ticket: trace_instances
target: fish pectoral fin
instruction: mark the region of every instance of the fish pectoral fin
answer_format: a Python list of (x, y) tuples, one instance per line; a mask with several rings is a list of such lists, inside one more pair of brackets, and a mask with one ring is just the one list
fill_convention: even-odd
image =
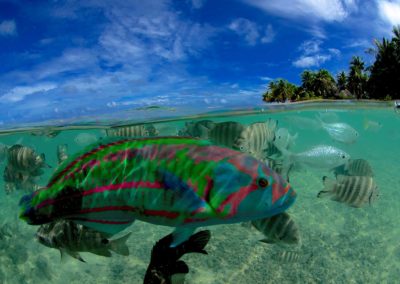
[(111, 257), (112, 255), (108, 248), (104, 247), (105, 248), (98, 249), (91, 251), (90, 252), (97, 255), (107, 257)]
[(129, 233), (125, 235), (120, 238), (113, 240), (110, 241), (110, 249), (116, 253), (125, 256), (129, 256), (129, 249), (126, 244), (127, 239), (129, 238), (132, 233), (131, 231), (130, 233)]
[(80, 255), (79, 252), (75, 252), (64, 248), (60, 248), (60, 250), (61, 258), (62, 262), (66, 262), (66, 258), (65, 255), (68, 255), (76, 259), (77, 259), (82, 262), (86, 262), (85, 261)]
[(187, 264), (184, 261), (180, 260), (173, 265), (173, 266), (171, 270), (171, 275), (178, 274), (185, 274), (189, 273), (189, 268)]
[(173, 234), (173, 240), (170, 246), (171, 247), (175, 247), (188, 240), (191, 236), (195, 230), (195, 228), (193, 227), (178, 227), (173, 231), (172, 236)]
[(269, 244), (275, 244), (276, 242), (272, 240), (268, 239), (262, 239), (258, 241)]

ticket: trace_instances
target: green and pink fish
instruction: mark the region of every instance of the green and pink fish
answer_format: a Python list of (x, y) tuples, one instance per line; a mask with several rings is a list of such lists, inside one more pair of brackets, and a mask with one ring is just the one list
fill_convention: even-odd
[(155, 224), (175, 227), (173, 246), (179, 245), (190, 237), (197, 227), (210, 225), (243, 222), (272, 216), (284, 211), (292, 205), (296, 197), (296, 193), (287, 182), (263, 163), (249, 155), (228, 148), (212, 145), (209, 141), (183, 137), (158, 137), (150, 138), (122, 140), (96, 146), (88, 151), (78, 154), (64, 162), (53, 175), (46, 187), (22, 198), (20, 202), (22, 209), (20, 217), (32, 225), (39, 225), (61, 219), (71, 220), (104, 233), (116, 234), (132, 224), (135, 219)]

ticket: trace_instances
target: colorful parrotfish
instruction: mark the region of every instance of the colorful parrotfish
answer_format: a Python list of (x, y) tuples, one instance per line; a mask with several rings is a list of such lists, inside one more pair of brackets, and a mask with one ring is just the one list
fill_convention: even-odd
[(96, 146), (90, 150), (76, 155), (63, 163), (53, 175), (46, 187), (22, 198), (20, 202), (22, 209), (20, 217), (32, 225), (39, 225), (59, 219), (71, 220), (104, 233), (116, 234), (132, 224), (137, 219), (150, 223), (175, 227), (173, 247), (188, 239), (197, 227), (218, 224), (235, 223), (263, 218), (275, 215), (284, 211), (292, 205), (297, 195), (289, 184), (264, 164), (251, 156), (228, 148), (212, 145), (209, 141), (183, 137), (158, 137), (149, 138), (124, 140)]

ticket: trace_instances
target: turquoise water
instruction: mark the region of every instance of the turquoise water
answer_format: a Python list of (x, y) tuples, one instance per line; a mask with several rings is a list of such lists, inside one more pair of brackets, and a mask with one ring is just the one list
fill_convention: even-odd
[[(290, 172), (290, 183), (298, 194), (298, 199), (288, 211), (299, 227), (301, 235), (301, 244), (293, 246), (260, 243), (262, 234), (254, 229), (238, 224), (210, 226), (212, 237), (206, 248), (208, 255), (190, 254), (182, 258), (191, 267), (185, 283), (397, 283), (400, 278), (400, 194), (399, 160), (400, 156), (400, 114), (396, 113), (390, 103), (353, 103), (336, 103), (280, 105), (268, 108), (231, 112), (222, 112), (197, 116), (196, 120), (209, 119), (215, 122), (234, 121), (247, 125), (272, 118), (278, 121), (278, 128), (287, 128), (292, 135), (297, 134), (297, 139), (290, 151), (298, 153), (317, 145), (331, 145), (349, 153), (353, 159), (366, 159), (373, 168), (380, 195), (376, 202), (361, 208), (354, 208), (328, 198), (320, 199), (315, 196), (323, 188), (322, 176), (334, 177), (332, 171), (305, 167)], [(107, 258), (87, 253), (80, 253), (87, 263), (83, 263), (71, 258), (61, 262), (59, 251), (40, 245), (34, 238), (37, 227), (28, 225), (18, 219), (18, 201), (25, 192), (19, 189), (7, 195), (3, 189), (6, 184), (0, 180), (0, 226), (8, 223), (9, 233), (0, 238), (0, 283), (142, 283), (153, 245), (158, 239), (171, 232), (171, 228), (154, 225), (137, 221), (128, 229), (132, 234), (127, 243), (131, 252), (128, 257), (117, 255)], [(83, 127), (84, 122), (78, 122), (73, 129), (64, 128), (56, 137), (32, 136), (32, 130), (17, 131), (12, 129), (0, 136), (0, 143), (10, 146), (17, 143), (31, 147), (38, 153), (45, 153), (46, 161), (53, 168), (46, 168), (36, 183), (44, 186), (57, 165), (56, 149), (59, 144), (68, 144), (68, 154), (75, 153), (94, 140), (104, 136), (107, 123), (103, 120), (99, 127), (90, 122), (91, 128)], [(324, 129), (309, 126), (303, 121), (316, 121), (317, 114), (329, 123), (340, 122), (348, 124), (359, 132), (359, 137), (354, 144), (344, 144), (333, 140)], [(181, 117), (178, 113), (164, 122), (157, 122), (157, 116), (150, 120), (162, 135), (174, 135), (194, 118)], [(298, 260), (286, 262), (278, 255), (286, 250), (298, 255)], [(3, 161), (0, 167), (2, 173), (7, 161)], [(136, 122), (144, 122), (139, 117)], [(124, 118), (122, 124), (129, 123)]]

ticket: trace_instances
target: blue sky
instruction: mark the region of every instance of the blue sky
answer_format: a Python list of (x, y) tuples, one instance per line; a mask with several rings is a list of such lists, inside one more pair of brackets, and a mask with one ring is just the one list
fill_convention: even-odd
[(226, 108), (259, 104), (261, 95), (269, 81), (278, 78), (285, 78), (295, 83), (300, 83), (300, 73), (305, 69), (315, 70), (324, 68), (336, 75), (341, 69), (346, 71), (352, 55), (361, 55), (368, 64), (373, 60), (364, 50), (372, 46), (374, 38), (390, 37), (393, 25), (400, 24), (400, 0), (210, 0), (80, 1), (14, 1), (0, 0), (0, 127), (10, 123), (101, 114), (139, 106), (164, 105), (180, 107), (195, 106), (202, 111), (215, 108)]

